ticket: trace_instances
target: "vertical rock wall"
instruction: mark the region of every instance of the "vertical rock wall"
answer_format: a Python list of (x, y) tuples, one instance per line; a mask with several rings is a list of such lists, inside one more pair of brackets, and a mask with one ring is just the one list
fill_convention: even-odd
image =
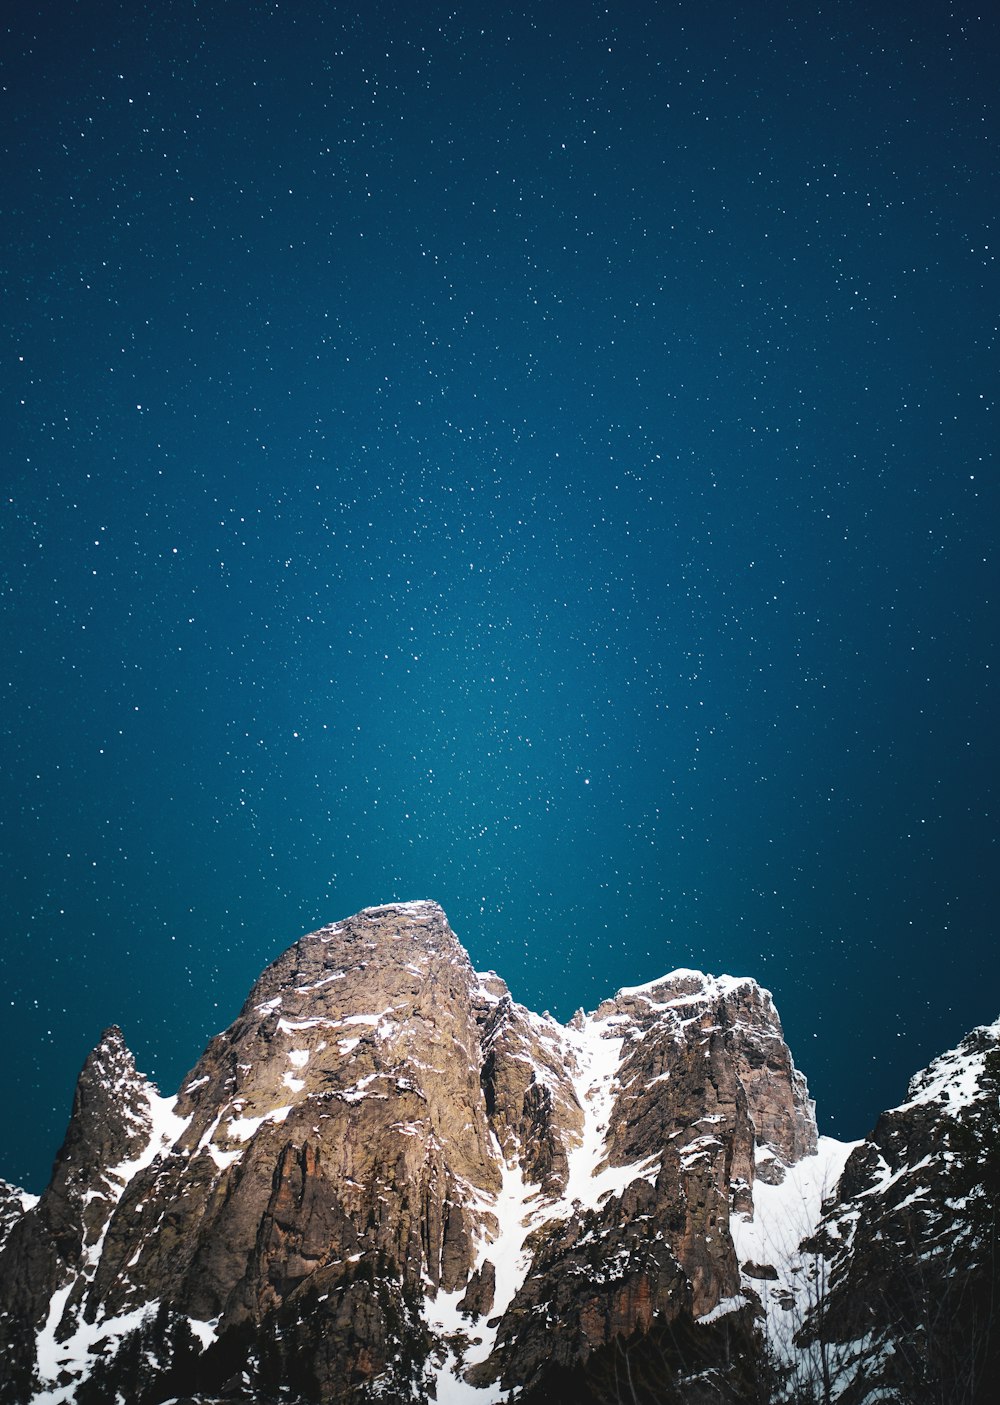
[(207, 1390), (245, 1374), (248, 1391), (292, 1383), (310, 1400), (347, 1403), (391, 1388), (419, 1400), (446, 1376), (466, 1373), (492, 1400), (500, 1389), (543, 1383), (553, 1368), (577, 1370), (594, 1354), (661, 1323), (707, 1315), (740, 1288), (728, 1217), (751, 1193), (758, 1154), (789, 1166), (815, 1146), (815, 1127), (803, 1080), (794, 1070), (769, 996), (751, 981), (716, 980), (688, 971), (619, 995), (567, 1028), (516, 1005), (499, 976), (477, 976), (437, 904), (415, 903), (373, 908), (302, 938), (263, 972), (234, 1023), (213, 1040), (174, 1100), (164, 1100), (137, 1074), (118, 1030), (105, 1035), (81, 1074), (69, 1131), (46, 1195), (11, 1230), (0, 1258), (0, 1341), (17, 1368), (2, 1400), (24, 1401), (33, 1389), (88, 1377), (113, 1387), (133, 1331), (187, 1344), (145, 1352), (147, 1375)]

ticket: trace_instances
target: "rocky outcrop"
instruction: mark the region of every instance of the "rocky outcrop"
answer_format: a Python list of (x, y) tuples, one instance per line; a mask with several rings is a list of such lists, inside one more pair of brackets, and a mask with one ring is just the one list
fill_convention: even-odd
[[(152, 1107), (159, 1100), (152, 1086), (139, 1074), (118, 1027), (109, 1028), (86, 1060), (78, 1078), (67, 1135), (55, 1161), (52, 1180), (38, 1201), (12, 1225), (0, 1259), (0, 1353), (16, 1361), (14, 1380), (28, 1379), (37, 1341), (47, 1322), (49, 1334), (66, 1333), (79, 1314), (101, 1257), (107, 1226), (122, 1192), (141, 1168), (153, 1129)], [(0, 1385), (0, 1399), (18, 1398), (9, 1385)]]
[[(787, 1166), (816, 1151), (817, 1139), (814, 1104), (809, 1099), (804, 1076), (794, 1067), (770, 993), (750, 979), (712, 978), (695, 971), (679, 971), (646, 986), (623, 991), (598, 1009), (598, 1018), (610, 1011), (627, 1018), (642, 1034), (642, 1055), (623, 1071), (626, 1086), (652, 1088), (647, 1100), (659, 1100), (650, 1079), (678, 1079), (672, 1065), (671, 1050), (684, 1047), (712, 1060), (712, 1049), (722, 1054), (726, 1066), (724, 1074), (717, 1061), (710, 1064), (707, 1079), (688, 1078), (683, 1094), (666, 1098), (681, 1130), (718, 1114), (714, 1099), (730, 1102), (737, 1084), (745, 1097), (756, 1147), (778, 1156)], [(731, 1095), (719, 1094), (719, 1076), (732, 1085)], [(708, 1094), (712, 1107), (698, 1101), (711, 1085), (716, 1091)]]
[(481, 1080), (491, 1127), (505, 1158), (520, 1162), (524, 1176), (548, 1194), (558, 1196), (565, 1188), (568, 1175), (568, 1153), (581, 1137), (584, 1119), (568, 1061), (562, 1028), (550, 1018), (536, 1016), (514, 1003), (502, 981), (492, 973), (483, 979), (478, 1005), (482, 1054)]
[(825, 1293), (810, 1311), (799, 1335), (802, 1344), (822, 1356), (840, 1384), (842, 1405), (859, 1405), (874, 1398), (916, 1405), (943, 1400), (993, 1400), (1000, 1377), (1000, 1343), (995, 1332), (1000, 1236), (1000, 1022), (973, 1031), (957, 1048), (940, 1057), (911, 1081), (905, 1103), (883, 1114), (869, 1138), (850, 1154), (835, 1198), (829, 1202), (808, 1245), (824, 1266)]
[(86, 1060), (78, 1078), (67, 1136), (56, 1158), (52, 1179), (34, 1214), (44, 1224), (57, 1259), (70, 1271), (97, 1262), (100, 1245), (111, 1214), (149, 1142), (152, 1129), (151, 1085), (139, 1074), (119, 1028), (110, 1027)]
[(998, 1286), (997, 1230), (1000, 1219), (1000, 1023), (979, 1029), (913, 1079), (903, 1104), (883, 1114), (868, 1139), (852, 1145), (821, 1138), (817, 1153), (787, 1170), (781, 1181), (756, 1181), (753, 1216), (735, 1215), (731, 1228), (741, 1266), (743, 1295), (759, 1317), (762, 1345), (774, 1370), (770, 1399), (779, 1402), (834, 1398), (843, 1405), (874, 1405), (875, 1400), (909, 1405), (986, 1405), (994, 1400), (1000, 1373), (1000, 1344), (992, 1330)]
[[(468, 1287), (475, 1245), (489, 1217), (487, 1203), (501, 1185), (480, 1077), (480, 1033), (472, 998), (479, 982), (440, 909), (431, 903), (374, 909), (301, 939), (262, 974), (235, 1023), (212, 1043), (183, 1085), (172, 1111), (181, 1129), (170, 1153), (135, 1178), (109, 1230), (89, 1300), (104, 1313), (119, 1317), (144, 1302), (167, 1299), (198, 1323), (222, 1321), (222, 1335), (281, 1321), (282, 1351), (313, 1331), (295, 1304), (322, 1286), (338, 1300), (336, 1321), (349, 1326), (357, 1358), (348, 1375), (360, 1385), (383, 1377), (394, 1361), (395, 1327), (406, 1303)], [(318, 1398), (334, 1399), (344, 1386), (339, 1353), (327, 1368), (316, 1364)], [(379, 1266), (375, 1281), (367, 1281), (359, 1265)]]
[[(14, 1209), (0, 1261), (0, 1348), (8, 1365), (0, 1402), (23, 1405), (38, 1391), (61, 1389), (81, 1405), (121, 1396), (145, 1404), (169, 1398), (288, 1399), (341, 1405), (368, 1400), (429, 1401), (459, 1389), (486, 1405), (512, 1395), (525, 1401), (607, 1399), (620, 1366), (651, 1382), (648, 1399), (663, 1399), (667, 1366), (675, 1398), (695, 1403), (763, 1389), (773, 1360), (779, 1369), (774, 1398), (792, 1398), (804, 1371), (856, 1365), (875, 1331), (884, 1346), (900, 1328), (864, 1305), (896, 1290), (905, 1243), (946, 1246), (948, 1217), (982, 1201), (969, 1179), (993, 1133), (980, 1096), (945, 1116), (935, 1073), (857, 1149), (818, 1140), (805, 1082), (793, 1066), (770, 995), (752, 981), (682, 971), (619, 994), (566, 1026), (519, 1006), (496, 974), (476, 974), (436, 903), (375, 907), (301, 938), (264, 971), (233, 1024), (211, 1042), (173, 1100), (138, 1075), (118, 1030), (108, 1030), (85, 1065), (51, 1184), (35, 1207)], [(950, 1187), (933, 1222), (925, 1217), (924, 1174)], [(981, 1069), (991, 1069), (992, 1037), (981, 1033)]]
[(33, 1205), (37, 1201), (37, 1197), (27, 1195), (23, 1190), (0, 1179), (0, 1250), (1, 1252), (13, 1227)]
[[(623, 991), (553, 1039), (581, 1110), (566, 1141), (566, 1172), (558, 1181), (573, 1213), (555, 1216), (534, 1233), (532, 1266), (499, 1325), (496, 1347), (488, 1361), (473, 1368), (471, 1380), (497, 1380), (506, 1388), (537, 1385), (553, 1367), (572, 1369), (606, 1345), (649, 1332), (653, 1323), (703, 1317), (739, 1292), (740, 1274), (728, 1226), (732, 1208), (750, 1209), (756, 1150), (774, 1164), (791, 1165), (816, 1148), (815, 1122), (803, 1079), (793, 1068), (770, 997), (752, 981), (718, 980), (685, 970), (646, 987)], [(548, 1105), (569, 1099), (555, 1079)], [(522, 1056), (521, 1070), (538, 1065)], [(525, 1096), (523, 1071), (517, 1095)]]

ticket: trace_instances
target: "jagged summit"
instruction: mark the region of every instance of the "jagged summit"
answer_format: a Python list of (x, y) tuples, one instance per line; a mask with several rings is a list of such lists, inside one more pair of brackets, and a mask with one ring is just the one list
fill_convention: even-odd
[(788, 1246), (770, 1268), (764, 1227), (778, 1223), (796, 1197), (811, 1205), (810, 1230), (820, 1216), (819, 1167), (838, 1170), (851, 1149), (817, 1141), (813, 1104), (788, 1051), (770, 994), (750, 978), (716, 977), (685, 969), (619, 992), (566, 1025), (517, 1004), (500, 975), (476, 972), (438, 904), (422, 901), (378, 905), (301, 937), (262, 972), (234, 1023), (212, 1040), (174, 1098), (164, 1098), (138, 1073), (117, 1027), (107, 1030), (81, 1071), (71, 1122), (50, 1186), (35, 1207), (4, 1200), (15, 1220), (0, 1258), (0, 1349), (16, 1367), (0, 1391), (2, 1405), (135, 1399), (246, 1388), (236, 1399), (259, 1399), (280, 1384), (286, 1397), (322, 1402), (589, 1399), (583, 1385), (628, 1342), (689, 1341), (684, 1369), (709, 1369), (720, 1333), (740, 1339), (742, 1358), (756, 1360), (755, 1314), (771, 1311), (755, 1272), (795, 1286), (802, 1267)]
[(418, 899), (420, 900), (401, 901), (378, 905), (362, 909), (358, 915), (363, 917), (374, 916), (379, 916), (389, 913), (405, 914), (418, 921), (422, 916), (445, 917), (444, 911), (440, 904), (430, 899)]
[[(625, 997), (644, 996), (651, 998), (659, 992), (661, 987), (669, 987), (671, 991), (681, 991), (685, 994), (694, 994), (700, 991), (727, 994), (738, 987), (748, 985), (756, 986), (770, 998), (770, 991), (764, 991), (753, 977), (714, 976), (693, 968), (679, 968), (641, 985), (620, 988), (616, 995)], [(671, 995), (674, 999), (682, 997)]]
[(906, 1100), (897, 1111), (902, 1111), (928, 1104), (945, 1107), (950, 1114), (957, 1114), (978, 1100), (989, 1056), (995, 1053), (1000, 1042), (1000, 1017), (996, 1022), (974, 1028), (955, 1048), (940, 1055), (910, 1080)]

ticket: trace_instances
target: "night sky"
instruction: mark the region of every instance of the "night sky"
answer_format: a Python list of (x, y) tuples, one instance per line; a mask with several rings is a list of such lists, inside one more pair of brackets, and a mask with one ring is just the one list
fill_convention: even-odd
[(461, 2), (62, 3), (11, 6), (0, 52), (2, 322), (2, 809), (4, 1106), (0, 1175), (40, 1190), (63, 1132), (78, 1067), (106, 1024), (120, 1023), (140, 1065), (172, 1093), (212, 1033), (230, 1023), (259, 969), (305, 930), (390, 899), (437, 898), (479, 968), (496, 967), (521, 1001), (561, 1016), (682, 964), (756, 977), (772, 989), (827, 1132), (861, 1137), (927, 1059), (999, 1011), (996, 688), (999, 14), (972, 3)]

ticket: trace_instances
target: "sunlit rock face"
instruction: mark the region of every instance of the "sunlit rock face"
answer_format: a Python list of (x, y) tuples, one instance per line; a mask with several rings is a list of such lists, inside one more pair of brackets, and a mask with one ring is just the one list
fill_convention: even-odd
[[(0, 1198), (6, 1241), (0, 1256), (0, 1347), (8, 1364), (0, 1401), (202, 1398), (291, 1399), (321, 1402), (597, 1398), (622, 1351), (640, 1374), (653, 1362), (692, 1403), (709, 1388), (760, 1392), (790, 1379), (790, 1359), (765, 1340), (809, 1267), (798, 1246), (817, 1230), (844, 1249), (829, 1181), (851, 1150), (818, 1139), (804, 1080), (794, 1067), (769, 994), (752, 981), (683, 971), (620, 993), (566, 1025), (518, 1006), (498, 975), (477, 973), (434, 902), (375, 907), (301, 938), (261, 974), (235, 1022), (212, 1041), (174, 1099), (165, 1099), (138, 1072), (118, 1030), (107, 1031), (82, 1070), (69, 1130), (49, 1187), (36, 1205), (8, 1187)], [(871, 1191), (872, 1159), (896, 1144), (889, 1123), (848, 1161), (844, 1206)], [(830, 1298), (853, 1342), (849, 1288)], [(806, 1337), (815, 1325), (802, 1294), (796, 1300)], [(833, 1257), (840, 1282), (863, 1268)], [(797, 1238), (787, 1227), (790, 1203), (804, 1216)], [(785, 1223), (780, 1253), (771, 1230)]]

